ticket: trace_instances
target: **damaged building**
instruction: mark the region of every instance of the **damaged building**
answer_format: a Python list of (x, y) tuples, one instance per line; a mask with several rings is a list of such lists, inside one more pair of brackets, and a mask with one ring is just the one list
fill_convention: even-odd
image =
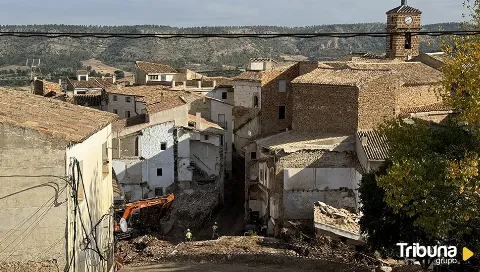
[(109, 91), (109, 97), (117, 102), (108, 104), (117, 107), (127, 107), (118, 105), (119, 101), (131, 101), (126, 103), (137, 104), (136, 107), (141, 109), (143, 113), (117, 121), (114, 125), (113, 156), (113, 166), (117, 177), (127, 200), (130, 201), (163, 195), (172, 190), (175, 182), (188, 182), (201, 180), (218, 183), (219, 191), (223, 192), (223, 186), (225, 163), (225, 155), (223, 149), (225, 134), (224, 130), (218, 125), (202, 117), (200, 112), (194, 116), (189, 115), (189, 105), (185, 97), (188, 93), (173, 91), (166, 91), (162, 88), (142, 86), (136, 87), (119, 88)]

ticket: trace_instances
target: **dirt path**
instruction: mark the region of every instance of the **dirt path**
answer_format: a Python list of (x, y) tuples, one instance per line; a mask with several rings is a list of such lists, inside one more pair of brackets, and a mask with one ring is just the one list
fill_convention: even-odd
[(126, 268), (120, 271), (131, 272), (138, 272), (142, 271), (155, 272), (185, 271), (194, 272), (213, 271), (218, 272), (224, 271), (237, 272), (280, 272), (303, 271), (297, 267), (281, 268), (275, 267), (263, 266), (257, 267), (249, 265), (233, 264), (203, 264), (187, 265), (183, 265), (176, 263), (169, 263), (171, 264), (153, 265), (151, 266), (133, 267)]

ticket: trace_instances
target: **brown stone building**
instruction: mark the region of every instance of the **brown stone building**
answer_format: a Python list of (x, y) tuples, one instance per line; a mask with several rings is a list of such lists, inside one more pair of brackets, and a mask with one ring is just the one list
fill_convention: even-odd
[[(237, 118), (248, 120), (243, 126), (252, 129), (251, 124), (258, 124), (257, 135), (247, 134), (251, 141), (245, 141), (246, 183), (246, 216), (248, 220), (267, 226), (269, 233), (276, 235), (293, 220), (303, 221), (313, 219), (312, 209), (315, 202), (320, 201), (334, 207), (357, 210), (359, 206), (358, 183), (362, 174), (378, 167), (388, 157), (388, 145), (385, 138), (373, 131), (385, 121), (396, 117), (415, 118), (438, 122), (443, 121), (451, 112), (441, 102), (442, 74), (439, 70), (440, 64), (434, 61), (442, 54), (429, 55), (419, 58), (419, 38), (411, 33), (420, 30), (421, 11), (407, 5), (403, 0), (400, 6), (387, 12), (387, 30), (393, 34), (387, 40), (385, 55), (363, 54), (354, 54), (337, 61), (317, 63), (295, 63), (280, 71), (248, 71), (236, 79), (250, 82), (249, 89), (235, 88), (235, 106), (243, 106), (242, 111), (247, 117), (252, 115), (244, 109), (250, 107), (259, 109), (257, 118)], [(262, 135), (283, 131), (275, 135)], [(240, 126), (237, 131), (245, 133)]]

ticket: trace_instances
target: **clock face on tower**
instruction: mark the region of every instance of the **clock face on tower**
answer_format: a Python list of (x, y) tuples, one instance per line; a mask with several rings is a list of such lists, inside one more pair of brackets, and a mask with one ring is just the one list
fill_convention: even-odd
[(405, 18), (405, 23), (409, 25), (413, 22), (413, 21), (412, 17), (409, 16)]

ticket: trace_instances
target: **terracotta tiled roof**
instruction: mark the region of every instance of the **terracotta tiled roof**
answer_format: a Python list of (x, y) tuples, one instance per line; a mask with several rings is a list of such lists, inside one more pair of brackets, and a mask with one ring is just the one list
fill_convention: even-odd
[[(314, 206), (314, 223), (319, 224), (325, 225), (331, 228), (350, 233), (356, 236), (361, 239), (361, 235), (359, 222), (360, 216), (356, 214), (350, 212), (344, 209), (339, 209), (329, 206), (322, 202), (317, 202)], [(338, 235), (339, 233), (335, 233)]]
[(43, 84), (44, 94), (51, 93), (49, 92), (61, 93), (61, 86), (57, 83), (47, 81), (43, 80)]
[(49, 134), (54, 137), (64, 139), (71, 142), (81, 142), (98, 131), (102, 129), (118, 117), (110, 113), (76, 105), (57, 100), (10, 90), (0, 88), (0, 123), (7, 124), (32, 129), (42, 133)]
[(367, 69), (388, 71), (392, 71), (396, 74), (404, 81), (405, 85), (424, 85), (440, 83), (443, 77), (441, 72), (427, 65), (420, 62), (389, 62), (373, 63), (353, 62), (349, 62), (348, 66), (358, 69)]
[(187, 92), (181, 91), (170, 91), (168, 87), (162, 86), (134, 86), (132, 87), (124, 87), (110, 88), (107, 92), (114, 94), (118, 94), (136, 96), (137, 101), (142, 102), (146, 105), (147, 113), (153, 113), (162, 111), (180, 106), (185, 105), (186, 101), (181, 98)]
[(366, 155), (368, 160), (377, 161), (383, 161), (388, 158), (389, 153), (388, 149), (388, 144), (386, 136), (382, 135), (375, 131), (370, 130), (368, 131), (361, 131), (357, 132), (357, 136), (362, 147)]
[[(212, 121), (202, 117), (201, 119), (202, 125), (202, 129), (208, 129), (212, 128), (222, 130), (224, 129), (217, 124)], [(189, 114), (188, 119), (189, 123), (196, 123), (196, 116), (194, 115)]]
[(348, 86), (359, 86), (363, 83), (373, 80), (381, 76), (388, 74), (388, 71), (373, 70), (363, 69), (330, 69), (319, 68), (311, 72), (296, 78), (292, 83), (311, 84), (339, 85)]
[(67, 98), (67, 102), (69, 102), (76, 105), (85, 106), (101, 106), (102, 96), (101, 94), (76, 94), (78, 95), (74, 95), (71, 97)]
[(400, 109), (400, 114), (403, 115), (407, 115), (413, 113), (433, 112), (438, 111), (452, 111), (453, 109), (449, 106), (445, 105), (441, 103), (438, 103), (434, 104), (417, 107), (407, 108)]
[(402, 5), (388, 11), (387, 10), (387, 14), (397, 13), (410, 14), (420, 14), (422, 13), (420, 10), (407, 5)]
[(105, 88), (110, 87), (116, 85), (113, 81), (113, 78), (109, 77), (111, 78), (96, 78), (96, 81)]
[(216, 81), (216, 85), (219, 86), (232, 86), (232, 78), (222, 77), (206, 77), (203, 79), (210, 81)]
[(77, 70), (77, 74), (82, 75), (87, 75), (90, 73), (88, 71), (84, 70)]
[(233, 78), (231, 78), (235, 81), (246, 81), (261, 82), (262, 80), (262, 72), (252, 71), (246, 71), (237, 76)]
[(147, 73), (178, 73), (178, 71), (170, 66), (168, 65), (156, 63), (147, 62), (143, 61), (136, 61), (136, 66), (141, 70)]

